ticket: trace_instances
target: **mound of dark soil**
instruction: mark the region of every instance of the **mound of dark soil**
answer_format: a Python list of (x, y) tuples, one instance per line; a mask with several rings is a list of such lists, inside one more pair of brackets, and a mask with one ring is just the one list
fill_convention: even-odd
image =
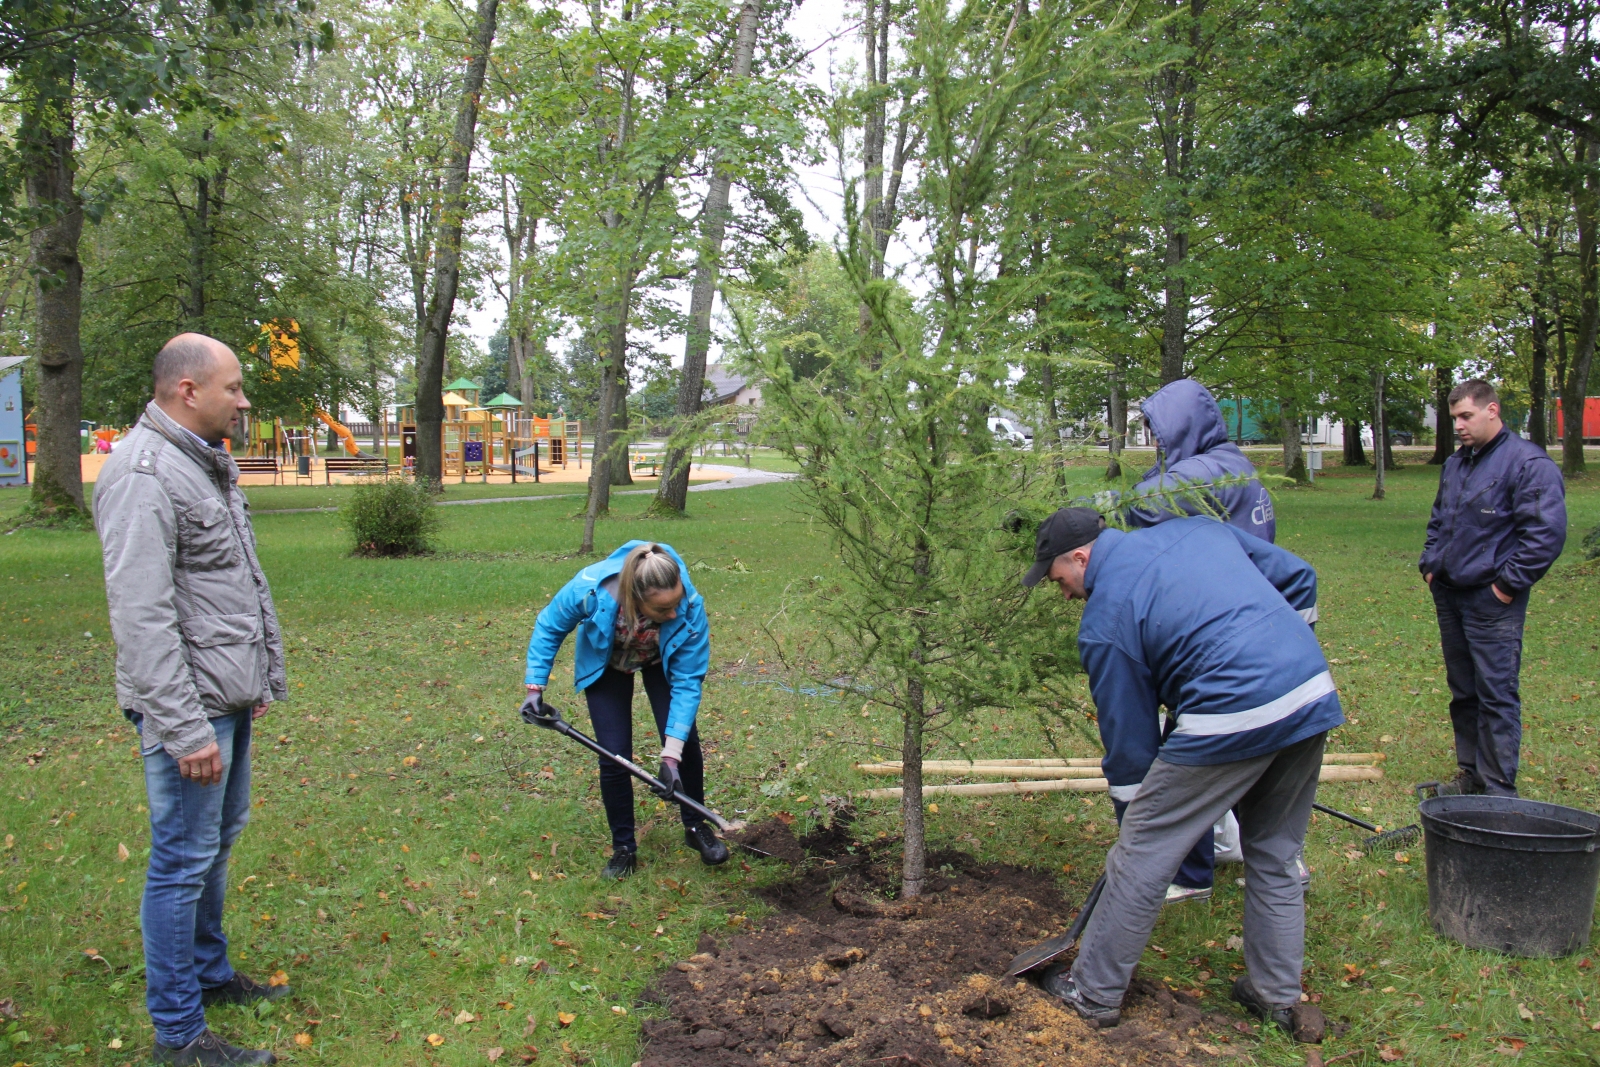
[(752, 843), (788, 858), (805, 850), (794, 877), (765, 891), (777, 911), (762, 927), (719, 946), (703, 938), (700, 953), (677, 964), (652, 986), (649, 996), (669, 1008), (670, 1019), (646, 1022), (643, 1067), (725, 1067), (784, 1064), (937, 1067), (977, 1064), (1079, 1067), (1210, 1064), (1231, 1055), (1242, 1024), (1230, 1016), (1203, 1013), (1192, 995), (1136, 978), (1118, 1028), (1095, 1032), (1057, 1000), (1029, 983), (1003, 978), (1005, 967), (1020, 949), (1063, 930), (1072, 913), (1047, 875), (1007, 866), (981, 866), (959, 852), (930, 855), (929, 869), (938, 869), (920, 900), (900, 903), (882, 896), (891, 879), (887, 842), (852, 842), (847, 824), (837, 823), (796, 843), (787, 826), (775, 823), (751, 828)]

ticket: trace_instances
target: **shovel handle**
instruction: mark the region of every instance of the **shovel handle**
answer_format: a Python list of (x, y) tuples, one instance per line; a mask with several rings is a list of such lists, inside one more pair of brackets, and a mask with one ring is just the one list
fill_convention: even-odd
[[(556, 731), (576, 741), (604, 759), (610, 760), (659, 793), (665, 787), (661, 781), (631, 760), (610, 751), (575, 728), (563, 719), (558, 709), (546, 702), (540, 705), (547, 714), (541, 715), (530, 714), (523, 716), (532, 724)], [(731, 823), (704, 805), (687, 796), (680, 790), (673, 790), (672, 800), (693, 810), (712, 822), (720, 830), (726, 832), (733, 828)]]

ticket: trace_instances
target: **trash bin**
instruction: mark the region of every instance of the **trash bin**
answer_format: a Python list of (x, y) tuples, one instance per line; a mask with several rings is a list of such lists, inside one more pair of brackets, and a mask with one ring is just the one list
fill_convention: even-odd
[(297, 457), (297, 476), (310, 478), (312, 472), (311, 470), (312, 458), (308, 455), (302, 455)]
[(1308, 480), (1314, 482), (1316, 473), (1323, 469), (1323, 450), (1316, 448), (1306, 450), (1305, 458)]

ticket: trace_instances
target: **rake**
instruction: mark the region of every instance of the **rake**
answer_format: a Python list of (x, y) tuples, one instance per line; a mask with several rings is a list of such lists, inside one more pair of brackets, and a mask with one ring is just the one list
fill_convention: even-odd
[(1420, 826), (1414, 824), (1387, 831), (1376, 825), (1333, 808), (1314, 802), (1314, 809), (1372, 832), (1373, 836), (1364, 839), (1361, 843), (1361, 850), (1367, 853), (1396, 850), (1414, 844), (1419, 838), (1422, 832)]

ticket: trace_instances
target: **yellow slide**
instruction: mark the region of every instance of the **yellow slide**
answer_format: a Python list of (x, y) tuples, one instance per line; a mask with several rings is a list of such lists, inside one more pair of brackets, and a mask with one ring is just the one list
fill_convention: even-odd
[(315, 409), (315, 416), (326, 424), (340, 440), (347, 453), (353, 457), (364, 455), (352, 433), (343, 425), (322, 409)]

